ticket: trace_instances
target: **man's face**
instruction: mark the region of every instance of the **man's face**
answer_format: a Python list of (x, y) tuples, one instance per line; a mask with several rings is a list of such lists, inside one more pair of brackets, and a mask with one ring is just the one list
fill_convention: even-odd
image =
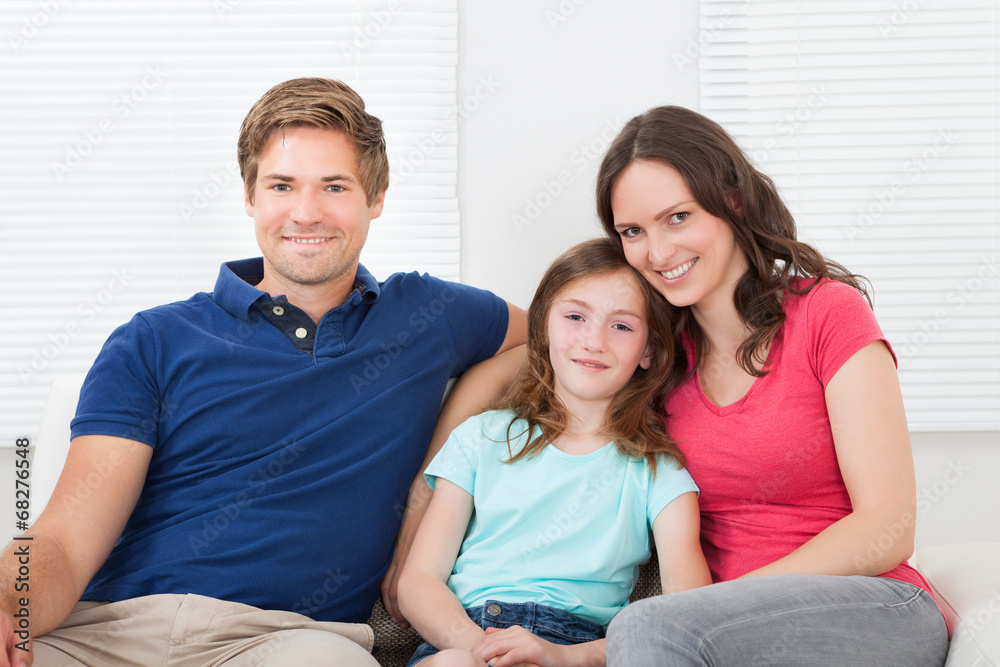
[(344, 133), (313, 127), (292, 127), (274, 132), (259, 156), (254, 203), (246, 200), (246, 211), (255, 221), (256, 238), (264, 257), (264, 279), (257, 287), (273, 295), (296, 292), (307, 286), (349, 289), (354, 280), (360, 253), (367, 237), (370, 221), (382, 213), (384, 190), (369, 207), (359, 175), (354, 146)]

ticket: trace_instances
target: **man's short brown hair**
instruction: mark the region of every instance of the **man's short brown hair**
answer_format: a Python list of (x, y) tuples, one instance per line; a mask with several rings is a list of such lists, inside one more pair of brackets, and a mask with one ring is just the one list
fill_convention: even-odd
[(372, 205), (379, 194), (388, 187), (389, 169), (381, 120), (365, 111), (364, 101), (353, 89), (338, 80), (319, 78), (299, 78), (280, 83), (272, 88), (255, 103), (243, 121), (238, 141), (238, 160), (247, 198), (253, 204), (259, 156), (274, 132), (288, 127), (309, 126), (330, 129), (344, 133), (354, 144), (361, 184), (365, 190), (368, 206)]

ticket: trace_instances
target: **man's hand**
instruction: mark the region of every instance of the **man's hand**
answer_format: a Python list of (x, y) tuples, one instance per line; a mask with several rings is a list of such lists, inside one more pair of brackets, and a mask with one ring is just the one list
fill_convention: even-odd
[(381, 584), (380, 589), (383, 606), (392, 618), (403, 628), (408, 628), (409, 624), (399, 609), (397, 599), (398, 580), (407, 554), (402, 552), (408, 551), (409, 542), (405, 548), (402, 543), (397, 543), (393, 558)]
[[(33, 655), (29, 652), (24, 652), (15, 646), (20, 642), (20, 638), (15, 634), (15, 626), (13, 621), (13, 617), (6, 613), (0, 614), (0, 637), (4, 639), (5, 650), (0, 656), (0, 667), (30, 667), (33, 661)], [(29, 648), (30, 650), (31, 644), (29, 639)]]

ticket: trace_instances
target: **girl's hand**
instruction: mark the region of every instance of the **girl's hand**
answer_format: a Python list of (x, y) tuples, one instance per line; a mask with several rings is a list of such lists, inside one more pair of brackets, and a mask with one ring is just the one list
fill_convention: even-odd
[(471, 651), (492, 666), (499, 667), (565, 667), (573, 665), (590, 665), (603, 666), (605, 662), (604, 640), (575, 645), (561, 645), (552, 643), (536, 636), (519, 625), (504, 629), (487, 628), (485, 637)]

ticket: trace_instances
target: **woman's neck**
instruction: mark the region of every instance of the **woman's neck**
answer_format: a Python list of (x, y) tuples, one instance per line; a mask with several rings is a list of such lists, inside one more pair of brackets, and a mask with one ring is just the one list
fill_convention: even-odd
[(712, 353), (735, 357), (739, 347), (750, 334), (750, 330), (740, 317), (731, 298), (727, 300), (711, 304), (697, 304), (691, 307), (691, 313), (699, 326)]
[[(692, 313), (704, 336), (704, 348), (697, 364), (701, 389), (707, 398), (719, 407), (730, 405), (746, 395), (756, 378), (741, 365), (739, 349), (752, 332), (738, 314), (732, 299), (710, 308), (702, 307), (692, 307)], [(758, 371), (760, 365), (755, 362)]]

